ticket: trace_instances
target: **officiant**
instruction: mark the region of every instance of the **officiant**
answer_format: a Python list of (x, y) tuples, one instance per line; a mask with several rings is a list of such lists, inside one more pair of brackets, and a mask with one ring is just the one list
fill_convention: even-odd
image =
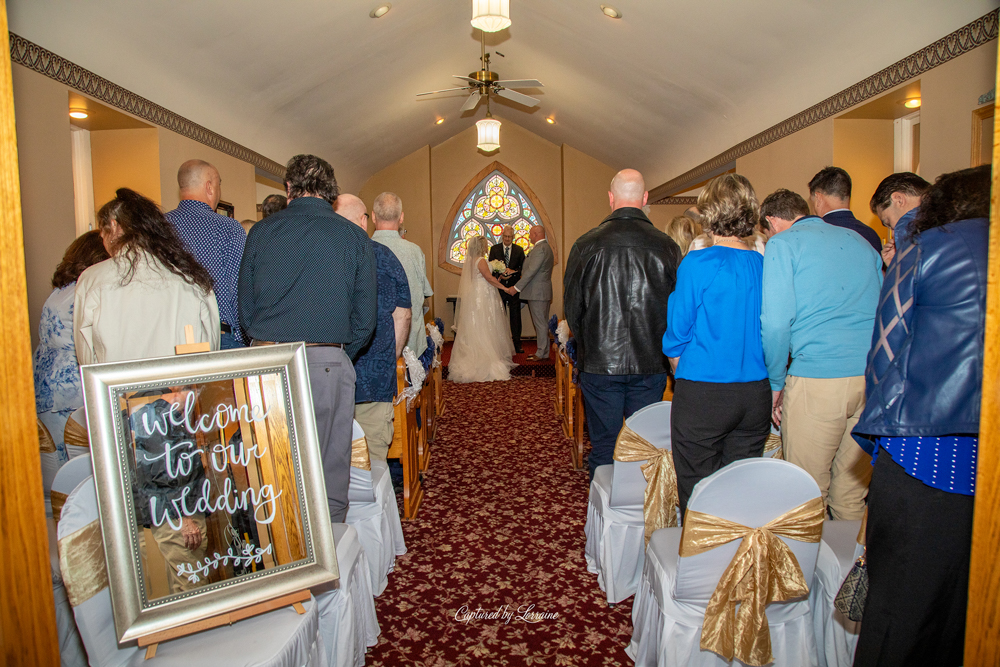
[[(524, 249), (513, 243), (514, 237), (514, 229), (508, 225), (503, 227), (501, 238), (502, 242), (492, 246), (487, 261), (501, 260), (507, 268), (502, 272), (494, 272), (495, 277), (506, 287), (511, 287), (517, 284), (521, 277), (521, 272), (525, 259)], [(522, 327), (520, 297), (519, 293), (509, 294), (502, 290), (499, 290), (502, 301), (509, 314), (511, 334), (516, 354), (524, 353), (520, 341)]]

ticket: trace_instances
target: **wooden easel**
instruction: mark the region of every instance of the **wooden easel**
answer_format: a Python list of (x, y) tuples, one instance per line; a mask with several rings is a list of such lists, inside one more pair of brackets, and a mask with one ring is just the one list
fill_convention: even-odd
[[(154, 658), (159, 643), (224, 625), (230, 625), (238, 621), (290, 605), (300, 615), (307, 613), (302, 603), (310, 599), (311, 595), (310, 590), (302, 590), (259, 603), (148, 635), (139, 638), (137, 642), (140, 648), (146, 647), (145, 660)], [(211, 351), (210, 342), (194, 343), (193, 325), (184, 325), (185, 343), (175, 346), (175, 354), (179, 355), (206, 352)]]

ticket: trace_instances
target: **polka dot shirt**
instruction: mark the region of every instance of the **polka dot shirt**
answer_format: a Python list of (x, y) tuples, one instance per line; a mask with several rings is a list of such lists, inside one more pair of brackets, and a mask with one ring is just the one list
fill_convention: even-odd
[(883, 449), (911, 476), (934, 488), (951, 493), (974, 496), (977, 460), (978, 438), (974, 436), (944, 435), (940, 436), (884, 436), (877, 438), (879, 449)]

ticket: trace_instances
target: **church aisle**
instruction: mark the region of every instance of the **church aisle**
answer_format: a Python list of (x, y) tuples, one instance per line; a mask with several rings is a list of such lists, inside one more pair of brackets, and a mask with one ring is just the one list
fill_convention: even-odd
[[(426, 495), (416, 521), (403, 524), (409, 554), (398, 559), (386, 590), (375, 602), (382, 631), (379, 644), (368, 653), (367, 665), (418, 665), (438, 667), (461, 665), (631, 665), (623, 650), (631, 635), (631, 599), (609, 610), (593, 574), (587, 573), (583, 555), (588, 486), (586, 472), (570, 469), (569, 447), (553, 409), (554, 380), (550, 378), (516, 378), (508, 382), (457, 385), (445, 382), (446, 412), (440, 421), (428, 471), (424, 474)], [(536, 623), (518, 619), (529, 609)]]

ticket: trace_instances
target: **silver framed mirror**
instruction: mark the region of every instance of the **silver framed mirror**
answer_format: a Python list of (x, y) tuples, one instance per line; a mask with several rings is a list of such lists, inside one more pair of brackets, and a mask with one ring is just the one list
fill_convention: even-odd
[(121, 645), (319, 585), (339, 577), (316, 430), (304, 344), (294, 343), (209, 353), (83, 366), (81, 372), (116, 634)]

